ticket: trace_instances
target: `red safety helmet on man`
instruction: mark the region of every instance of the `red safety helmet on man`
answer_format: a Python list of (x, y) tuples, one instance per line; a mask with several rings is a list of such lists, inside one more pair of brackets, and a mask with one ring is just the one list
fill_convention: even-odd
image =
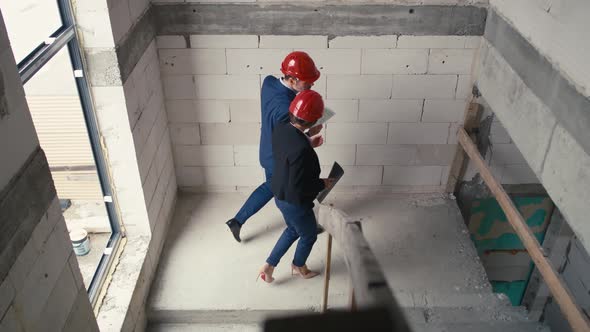
[(309, 83), (313, 83), (320, 77), (320, 73), (315, 64), (311, 58), (306, 52), (296, 51), (292, 52), (286, 56), (282, 63), (281, 68), (282, 73), (286, 76), (291, 76), (296, 78), (301, 81)]
[(324, 106), (322, 98), (320, 94), (312, 90), (306, 90), (297, 94), (296, 96), (290, 105), (289, 112), (298, 118), (305, 121), (310, 123), (314, 123), (323, 116)]

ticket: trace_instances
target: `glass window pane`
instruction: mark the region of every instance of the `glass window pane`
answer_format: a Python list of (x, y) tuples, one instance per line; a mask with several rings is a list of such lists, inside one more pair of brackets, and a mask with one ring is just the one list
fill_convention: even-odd
[(67, 227), (72, 237), (78, 229), (88, 236), (89, 248), (78, 247), (74, 251), (85, 255), (78, 256), (78, 261), (86, 287), (88, 288), (111, 234), (111, 226), (104, 201), (81, 104), (79, 95), (75, 81), (68, 48), (64, 47), (24, 85), (27, 101), (41, 146), (46, 154)]
[(56, 0), (0, 0), (0, 5), (10, 41), (17, 63), (34, 50), (38, 45), (42, 43), (62, 25), (58, 4)]

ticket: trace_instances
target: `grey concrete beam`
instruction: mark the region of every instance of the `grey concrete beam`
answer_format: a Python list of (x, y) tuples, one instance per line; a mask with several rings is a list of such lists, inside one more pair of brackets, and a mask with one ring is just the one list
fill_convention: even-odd
[(326, 35), (333, 36), (356, 35), (389, 35), (393, 34), (416, 35), (483, 35), (488, 9), (474, 6), (413, 6), (391, 5), (341, 5), (269, 4), (175, 4), (173, 5), (155, 5), (157, 35), (209, 34), (245, 34), (268, 35)]
[(156, 36), (156, 31), (154, 11), (154, 6), (151, 6), (150, 8), (124, 38), (116, 48), (117, 57), (122, 81), (125, 82), (149, 46)]
[(528, 41), (495, 11), (490, 11), (485, 31), (485, 38), (495, 48), (535, 95), (548, 107), (555, 116), (557, 120), (578, 142), (586, 152), (590, 154), (590, 99), (579, 92), (562, 74), (559, 70)]
[(0, 282), (6, 277), (16, 259), (31, 237), (35, 228), (47, 211), (51, 203), (57, 195), (53, 183), (48, 164), (42, 149), (38, 147), (31, 155), (27, 161), (9, 183), (7, 187), (0, 192)]

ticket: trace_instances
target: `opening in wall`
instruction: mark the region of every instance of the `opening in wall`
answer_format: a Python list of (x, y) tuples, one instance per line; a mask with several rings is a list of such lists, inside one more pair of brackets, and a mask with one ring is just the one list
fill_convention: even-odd
[(27, 101), (41, 146), (45, 152), (72, 242), (91, 302), (96, 305), (99, 291), (102, 286), (121, 236), (104, 157), (100, 146), (98, 129), (91, 101), (69, 1), (65, 0), (52, 1), (38, 0), (11, 1), (0, 0), (0, 4), (8, 33), (25, 91)]

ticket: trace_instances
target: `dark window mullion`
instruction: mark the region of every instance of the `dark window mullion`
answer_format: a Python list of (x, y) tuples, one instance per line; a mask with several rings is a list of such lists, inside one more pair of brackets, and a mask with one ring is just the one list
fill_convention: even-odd
[(49, 37), (56, 39), (50, 44), (44, 43), (38, 47), (22, 61), (19, 63), (18, 68), (23, 85), (39, 70), (48, 62), (65, 46), (73, 39), (75, 38), (75, 31), (73, 26), (65, 28), (61, 28)]

